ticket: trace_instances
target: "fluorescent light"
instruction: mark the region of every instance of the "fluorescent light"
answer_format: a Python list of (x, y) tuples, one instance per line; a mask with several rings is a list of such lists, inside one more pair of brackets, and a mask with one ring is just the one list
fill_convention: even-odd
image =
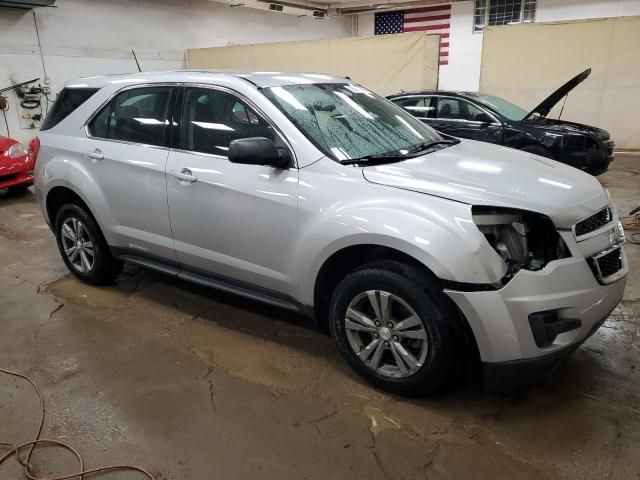
[(196, 121), (192, 121), (193, 124), (202, 128), (215, 130), (230, 131), (234, 131), (234, 129), (224, 124), (218, 123), (202, 122)]
[(289, 92), (281, 87), (273, 87), (271, 89), (274, 94), (297, 110), (307, 111), (307, 108), (301, 103)]
[(373, 116), (345, 94), (342, 92), (335, 92), (335, 94), (341, 98), (350, 106), (365, 118), (373, 120)]
[(539, 182), (554, 186), (565, 189), (571, 189), (572, 187), (573, 186), (564, 183), (544, 178), (539, 178), (538, 180)]

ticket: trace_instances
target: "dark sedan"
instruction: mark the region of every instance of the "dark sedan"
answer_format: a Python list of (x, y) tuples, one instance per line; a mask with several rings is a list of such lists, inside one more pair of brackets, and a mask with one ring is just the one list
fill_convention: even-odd
[(435, 129), (449, 135), (503, 145), (557, 160), (595, 175), (604, 174), (614, 157), (613, 149), (614, 145), (608, 132), (598, 128), (566, 121), (546, 118), (551, 109), (574, 88), (588, 77), (592, 70), (588, 69), (572, 79), (554, 92), (530, 112), (500, 97), (479, 93), (436, 91), (407, 92), (388, 96), (389, 99)]

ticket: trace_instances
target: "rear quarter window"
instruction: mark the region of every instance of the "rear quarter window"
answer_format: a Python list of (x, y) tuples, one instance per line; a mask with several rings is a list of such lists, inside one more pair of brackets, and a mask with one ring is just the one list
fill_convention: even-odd
[(64, 88), (59, 94), (55, 102), (49, 111), (41, 126), (40, 130), (43, 131), (52, 128), (74, 111), (100, 89), (91, 88)]

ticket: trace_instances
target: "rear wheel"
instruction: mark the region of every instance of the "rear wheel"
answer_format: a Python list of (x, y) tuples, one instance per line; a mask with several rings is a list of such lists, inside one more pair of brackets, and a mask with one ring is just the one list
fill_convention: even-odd
[(330, 312), (331, 327), (342, 355), (357, 373), (380, 388), (395, 393), (410, 396), (421, 396), (441, 389), (458, 376), (462, 356), (457, 354), (461, 345), (458, 341), (462, 333), (457, 312), (435, 283), (416, 268), (396, 262), (381, 262), (364, 266), (346, 276), (336, 287), (332, 300)]
[(110, 282), (121, 271), (122, 263), (112, 257), (107, 244), (95, 221), (80, 206), (73, 204), (65, 204), (58, 212), (55, 224), (55, 230), (58, 247), (63, 260), (71, 272), (82, 281), (92, 284), (102, 284)]

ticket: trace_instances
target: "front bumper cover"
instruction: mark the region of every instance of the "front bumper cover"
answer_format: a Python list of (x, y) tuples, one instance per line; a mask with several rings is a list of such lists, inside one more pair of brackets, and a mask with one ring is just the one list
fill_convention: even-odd
[(493, 363), (489, 362), (483, 362), (484, 385), (487, 392), (500, 394), (508, 394), (516, 392), (538, 383), (551, 376), (564, 360), (576, 350), (605, 322), (611, 312), (609, 312), (598, 322), (594, 326), (591, 331), (583, 340), (544, 356), (536, 358)]
[[(623, 268), (619, 279), (604, 286), (597, 281), (585, 258), (572, 257), (551, 262), (540, 271), (521, 270), (501, 289), (490, 291), (465, 291), (445, 290), (446, 294), (454, 301), (467, 320), (474, 334), (489, 383), (508, 374), (513, 379), (520, 376), (521, 382), (505, 382), (510, 383), (532, 383), (536, 372), (548, 371), (558, 364), (560, 360), (572, 352), (598, 328), (622, 299), (628, 267), (625, 255)], [(548, 346), (540, 347), (536, 344), (529, 320), (529, 314), (554, 310), (560, 319), (579, 319), (580, 327), (559, 334)]]

